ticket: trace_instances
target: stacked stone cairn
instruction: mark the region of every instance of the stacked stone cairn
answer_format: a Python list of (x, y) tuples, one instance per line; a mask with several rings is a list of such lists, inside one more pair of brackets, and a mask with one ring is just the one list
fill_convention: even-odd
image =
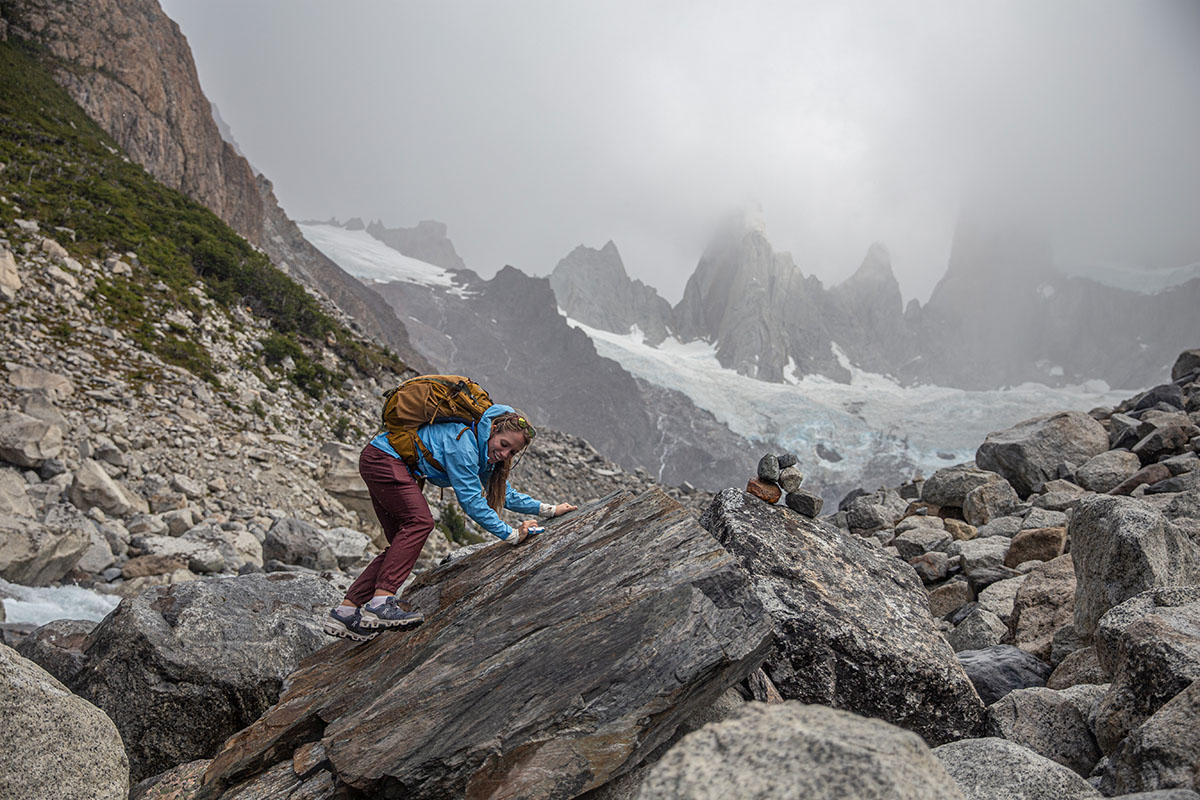
[(782, 498), (785, 505), (794, 512), (814, 520), (820, 513), (823, 503), (822, 498), (802, 488), (804, 476), (797, 466), (798, 458), (792, 453), (777, 454), (767, 453), (762, 456), (757, 465), (757, 475), (749, 480), (745, 491), (769, 504), (776, 504)]

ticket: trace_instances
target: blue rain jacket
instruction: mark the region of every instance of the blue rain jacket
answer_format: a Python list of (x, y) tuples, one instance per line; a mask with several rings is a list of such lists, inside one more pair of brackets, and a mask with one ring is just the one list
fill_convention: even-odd
[[(417, 475), (438, 486), (452, 488), (461, 507), (478, 524), (501, 539), (507, 539), (514, 531), (487, 503), (483, 493), (485, 484), (492, 472), (492, 465), (488, 464), (487, 445), (494, 417), (515, 410), (508, 406), (495, 404), (484, 412), (474, 431), (463, 432), (465, 426), (459, 423), (439, 423), (422, 425), (417, 432), (418, 437), (435, 459), (445, 467), (446, 472), (438, 470), (429, 464), (419, 450)], [(542, 503), (508, 486), (506, 490), (505, 507), (519, 513), (537, 515)], [(372, 445), (394, 457), (400, 458), (383, 432), (370, 441)]]

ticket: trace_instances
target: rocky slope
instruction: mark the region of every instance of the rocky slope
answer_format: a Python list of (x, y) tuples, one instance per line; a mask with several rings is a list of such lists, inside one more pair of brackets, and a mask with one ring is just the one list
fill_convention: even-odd
[(278, 267), (328, 297), (370, 335), (390, 347), (423, 372), (429, 364), (410, 347), (403, 324), (384, 303), (304, 241), (272, 195), (270, 182), (260, 175), (221, 137), (209, 102), (201, 90), (188, 44), (178, 28), (152, 0), (109, 0), (96, 4), (62, 4), (37, 0), (19, 0), (0, 7), (8, 36), (39, 46), (54, 78), (127, 155), (158, 179), (203, 204), (254, 245), (263, 248)]

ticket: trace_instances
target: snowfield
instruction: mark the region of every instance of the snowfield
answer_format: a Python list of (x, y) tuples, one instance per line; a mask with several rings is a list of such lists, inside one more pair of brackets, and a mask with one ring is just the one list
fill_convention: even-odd
[(321, 224), (298, 224), (300, 231), (308, 241), (347, 272), (358, 278), (384, 282), (399, 281), (446, 289), (452, 289), (453, 281), (451, 273), (445, 269), (404, 255), (371, 236), (364, 230), (350, 231), (336, 226)]
[(670, 338), (656, 348), (646, 344), (637, 329), (626, 335), (595, 329), (568, 318), (568, 323), (589, 335), (601, 355), (616, 360), (630, 373), (659, 385), (679, 390), (737, 433), (751, 440), (774, 440), (799, 456), (801, 470), (826, 487), (859, 486), (868, 476), (892, 474), (907, 467), (926, 476), (940, 468), (973, 459), (975, 451), (990, 432), (1007, 428), (1025, 419), (1062, 410), (1113, 406), (1130, 393), (1112, 391), (1102, 380), (1060, 390), (1034, 383), (996, 391), (972, 391), (936, 386), (903, 387), (887, 377), (857, 370), (838, 352), (839, 361), (853, 374), (849, 385), (815, 375), (797, 379), (792, 369), (787, 370), (788, 384), (761, 382), (720, 366), (713, 345), (699, 341), (682, 343)]

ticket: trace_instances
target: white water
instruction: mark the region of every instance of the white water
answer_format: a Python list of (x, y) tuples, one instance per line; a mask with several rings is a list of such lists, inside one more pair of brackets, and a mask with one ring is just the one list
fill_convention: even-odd
[(99, 621), (116, 607), (121, 598), (102, 594), (77, 586), (43, 587), (29, 587), (11, 583), (0, 579), (0, 600), (3, 604), (7, 623), (31, 623), (39, 626), (56, 619), (75, 619)]

